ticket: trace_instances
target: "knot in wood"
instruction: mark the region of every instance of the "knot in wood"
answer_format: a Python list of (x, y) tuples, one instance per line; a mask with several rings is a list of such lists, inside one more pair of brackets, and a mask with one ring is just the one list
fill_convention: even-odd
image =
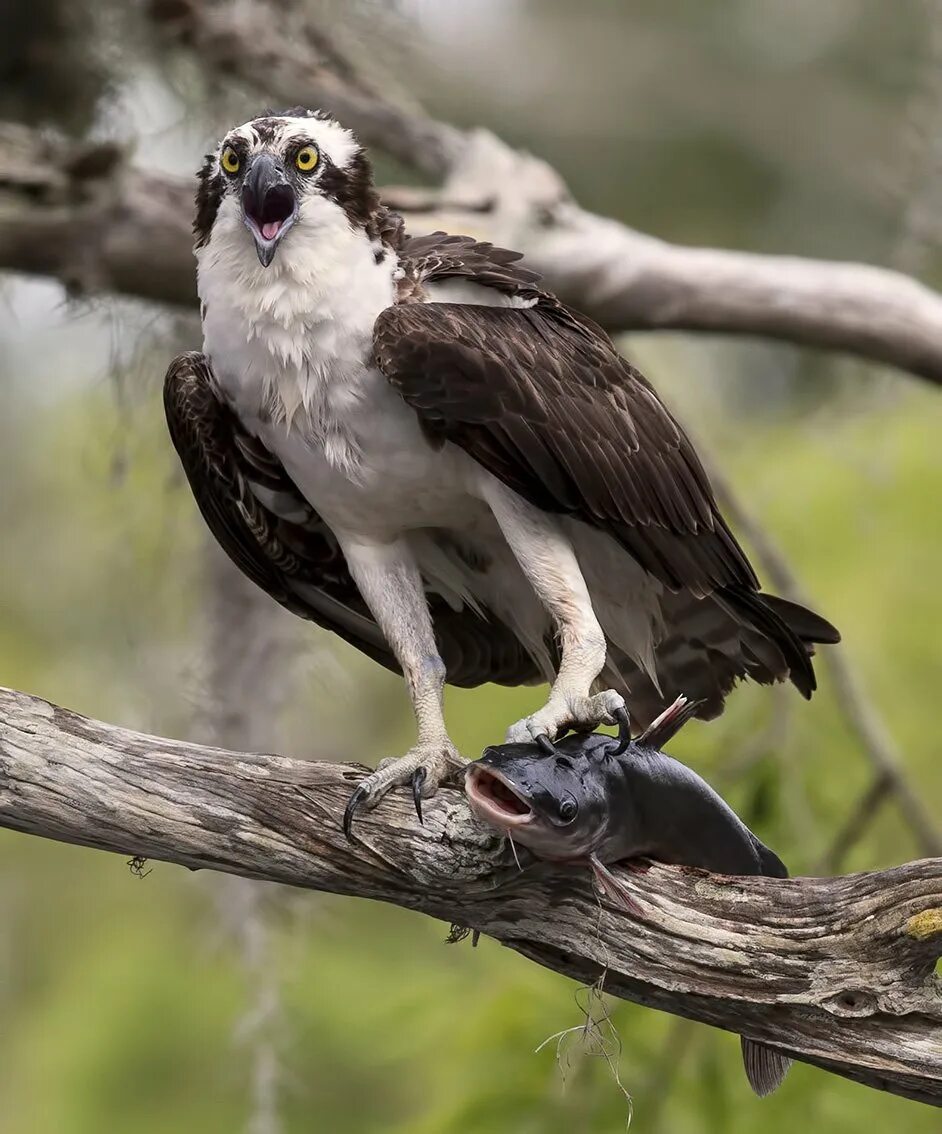
[(848, 988), (831, 995), (822, 1002), (821, 1006), (836, 1016), (854, 1018), (872, 1015), (878, 1008), (877, 1000), (873, 994), (863, 989)]

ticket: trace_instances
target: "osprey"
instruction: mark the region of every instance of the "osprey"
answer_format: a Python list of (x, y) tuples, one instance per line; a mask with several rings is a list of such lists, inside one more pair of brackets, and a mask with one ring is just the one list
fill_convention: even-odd
[(344, 821), (348, 830), (356, 806), (372, 806), (394, 785), (411, 784), (416, 805), (464, 762), (449, 737), (443, 715), (443, 686), (551, 684), (546, 705), (508, 729), (508, 741), (538, 740), (546, 748), (566, 729), (589, 731), (629, 714), (644, 728), (681, 692), (700, 703), (698, 716), (714, 717), (739, 678), (766, 683), (790, 679), (807, 698), (814, 689), (813, 644), (840, 640), (830, 623), (796, 604), (762, 593), (749, 561), (719, 513), (706, 475), (688, 438), (642, 375), (621, 357), (602, 329), (546, 292), (516, 252), (441, 232), (411, 238), (375, 193), (369, 161), (351, 132), (323, 113), (298, 109), (255, 119), (230, 131), (199, 172), (194, 232), (205, 349), (173, 360), (164, 385), (169, 430), (201, 512), (222, 547), (245, 573), (284, 607), (336, 633), (381, 664), (404, 675), (417, 721), (417, 743), (403, 758), (385, 761), (354, 792)]

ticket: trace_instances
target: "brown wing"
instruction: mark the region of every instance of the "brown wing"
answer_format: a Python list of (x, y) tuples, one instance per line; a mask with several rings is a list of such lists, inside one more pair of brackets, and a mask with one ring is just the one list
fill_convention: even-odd
[[(437, 233), (405, 239), (400, 256), (403, 302), (382, 312), (373, 331), (377, 364), (418, 413), (433, 441), (453, 440), (524, 497), (549, 510), (565, 512), (611, 531), (643, 566), (673, 590), (708, 593), (725, 584), (758, 590), (752, 568), (718, 511), (708, 479), (688, 438), (642, 375), (621, 357), (604, 331), (539, 288), (539, 275), (521, 265), (521, 254), (467, 237)], [(534, 305), (529, 308), (410, 302), (411, 297), (426, 298), (425, 286), (457, 277)]]
[[(499, 262), (490, 272), (502, 277), (487, 282), (502, 291), (536, 301), (531, 308), (403, 302), (382, 312), (374, 327), (374, 352), (379, 367), (417, 413), (432, 443), (454, 442), (499, 479), (542, 509), (567, 514), (607, 531), (647, 570), (672, 592), (713, 597), (735, 622), (744, 620), (776, 645), (784, 661), (774, 677), (789, 676), (806, 696), (816, 686), (806, 644), (775, 607), (758, 594), (758, 582), (746, 556), (717, 509), (709, 481), (689, 440), (642, 375), (622, 358), (602, 329), (512, 273), (522, 271), (515, 264)], [(427, 280), (460, 273), (447, 259), (444, 270), (433, 268)], [(480, 273), (466, 272), (476, 282), (484, 282)]]
[(421, 295), (425, 283), (459, 278), (523, 298), (535, 298), (543, 293), (539, 289), (540, 274), (521, 265), (522, 253), (497, 247), (487, 242), (480, 242), (469, 236), (448, 234), (437, 231), (426, 235), (404, 237), (399, 255), (399, 263), (404, 275), (399, 285), (401, 297), (406, 300)]
[(642, 376), (620, 357), (602, 330), (548, 298), (529, 309), (445, 304), (401, 304), (384, 310), (377, 321), (373, 337), (378, 365), (420, 416), (430, 439), (457, 443), (493, 473), (539, 507), (569, 514), (611, 532), (650, 573), (674, 590), (686, 589), (706, 593), (729, 584), (756, 591), (758, 583), (744, 554), (716, 508), (710, 485), (690, 442)]
[[(238, 420), (217, 396), (208, 360), (200, 353), (186, 353), (173, 360), (165, 379), (164, 404), (170, 433), (198, 506), (212, 533), (236, 565), (271, 597), (296, 614), (334, 632), (389, 669), (399, 672), (398, 664), (359, 593), (332, 532), (297, 489), (275, 456), (240, 427)], [(536, 682), (542, 678), (519, 642), (504, 624), (466, 609), (455, 611), (436, 595), (428, 595), (439, 647), (451, 684), (473, 686), (489, 681), (512, 685)]]

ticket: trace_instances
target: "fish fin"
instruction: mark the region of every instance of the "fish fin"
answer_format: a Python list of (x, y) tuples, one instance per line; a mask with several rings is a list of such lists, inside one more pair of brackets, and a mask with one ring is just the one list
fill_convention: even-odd
[(643, 918), (644, 914), (642, 909), (631, 895), (627, 887), (594, 855), (589, 856), (588, 861), (593, 873), (598, 889), (606, 896), (621, 907), (635, 918)]
[(740, 1036), (744, 1069), (751, 1088), (758, 1097), (766, 1097), (780, 1086), (791, 1066), (792, 1060), (779, 1052), (759, 1042)]
[(761, 874), (768, 877), (789, 878), (789, 871), (780, 858), (757, 838), (753, 835), (753, 844), (761, 864)]
[(645, 747), (660, 749), (693, 717), (703, 701), (691, 701), (682, 694), (652, 722), (636, 739), (635, 743)]

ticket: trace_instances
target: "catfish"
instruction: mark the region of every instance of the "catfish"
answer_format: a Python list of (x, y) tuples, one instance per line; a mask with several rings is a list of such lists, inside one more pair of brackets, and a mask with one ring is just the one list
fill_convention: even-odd
[[(691, 769), (660, 750), (696, 712), (699, 704), (681, 696), (635, 739), (631, 734), (626, 713), (621, 716), (618, 737), (600, 733), (570, 735), (554, 743), (544, 736), (531, 743), (510, 743), (488, 747), (480, 758), (465, 769), (465, 790), (473, 814), (546, 862), (588, 865), (602, 891), (636, 918), (644, 915), (628, 888), (606, 866), (623, 861), (630, 870), (644, 870), (646, 859), (729, 875), (762, 875), (785, 878), (789, 872), (779, 857), (761, 842), (716, 791)], [(777, 1089), (792, 1060), (757, 1042), (741, 1036), (744, 1067), (752, 1089), (762, 1097)]]

